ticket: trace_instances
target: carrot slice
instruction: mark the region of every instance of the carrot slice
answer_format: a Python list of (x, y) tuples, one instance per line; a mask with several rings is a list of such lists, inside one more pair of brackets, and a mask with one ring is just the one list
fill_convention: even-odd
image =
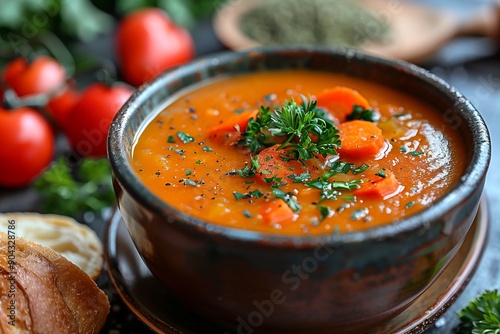
[(287, 204), (284, 200), (280, 199), (276, 199), (275, 201), (265, 204), (262, 208), (260, 213), (264, 222), (268, 224), (280, 224), (293, 221), (294, 216), (294, 212)]
[(338, 127), (341, 142), (341, 146), (338, 150), (339, 155), (342, 157), (356, 159), (361, 159), (376, 156), (383, 147), (384, 145), (384, 138), (381, 129), (371, 122), (359, 120), (355, 120), (340, 124)]
[(318, 95), (316, 97), (318, 106), (327, 109), (331, 115), (338, 119), (339, 122), (345, 122), (348, 115), (352, 113), (355, 105), (362, 107), (366, 109), (370, 108), (368, 101), (357, 91), (347, 87), (337, 86), (323, 91)]
[(360, 188), (353, 191), (354, 196), (377, 198), (383, 199), (383, 198), (396, 192), (399, 188), (399, 182), (393, 173), (386, 169), (383, 173), (385, 177), (378, 175), (373, 176), (366, 182), (361, 184)]
[(252, 118), (256, 119), (257, 115), (259, 111), (258, 109), (251, 109), (253, 110), (248, 110), (227, 119), (221, 123), (209, 129), (208, 133), (210, 137), (219, 137), (223, 133), (236, 132), (236, 126), (238, 126), (241, 132), (245, 132), (248, 125), (249, 120)]
[(307, 172), (307, 168), (297, 160), (289, 160), (281, 156), (287, 151), (277, 149), (280, 145), (275, 145), (262, 150), (257, 156), (259, 167), (257, 171), (256, 177), (259, 181), (266, 182), (265, 179), (274, 178), (282, 179), (277, 182), (288, 182), (292, 181), (288, 177), (292, 175), (298, 175)]

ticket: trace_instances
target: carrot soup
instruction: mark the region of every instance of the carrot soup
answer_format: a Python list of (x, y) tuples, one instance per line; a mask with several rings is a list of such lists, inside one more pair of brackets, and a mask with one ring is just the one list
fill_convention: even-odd
[(457, 182), (465, 168), (467, 153), (458, 134), (438, 111), (410, 96), (378, 84), (336, 74), (297, 70), (264, 72), (235, 76), (214, 81), (179, 95), (147, 125), (136, 139), (132, 160), (133, 167), (142, 182), (155, 194), (171, 206), (205, 221), (236, 228), (286, 235), (315, 235), (358, 231), (393, 222), (430, 206)]

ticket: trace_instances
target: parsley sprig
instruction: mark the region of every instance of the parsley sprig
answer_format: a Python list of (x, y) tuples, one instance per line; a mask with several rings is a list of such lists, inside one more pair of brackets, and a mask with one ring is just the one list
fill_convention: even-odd
[(279, 147), (288, 158), (292, 159), (305, 161), (313, 158), (315, 154), (326, 156), (327, 154), (336, 155), (336, 149), (340, 147), (339, 133), (333, 122), (329, 121), (322, 110), (316, 107), (316, 101), (308, 101), (304, 96), (302, 105), (295, 102), (293, 98), (280, 108), (261, 107), (256, 119), (250, 119), (246, 131), (241, 134), (241, 138), (236, 144), (240, 146), (244, 146), (249, 147), (251, 153), (255, 153), (261, 149), (276, 144), (276, 137), (286, 137)]
[(458, 314), (461, 320), (460, 329), (460, 333), (470, 333), (474, 334), (493, 333), (500, 333), (500, 296), (497, 290), (487, 291), (469, 303), (469, 305), (462, 309)]
[(61, 157), (37, 180), (34, 186), (36, 191), (43, 198), (42, 209), (43, 213), (51, 213), (71, 216), (75, 217), (83, 214), (87, 212), (93, 212), (99, 215), (103, 209), (110, 207), (115, 204), (115, 196), (112, 188), (111, 173), (107, 159), (94, 160), (86, 158), (81, 160), (79, 166), (73, 168), (65, 157)]
[[(284, 149), (291, 158), (305, 161), (313, 158), (316, 153), (326, 157), (327, 154), (336, 155), (336, 149), (340, 147), (339, 133), (333, 122), (326, 120), (318, 115), (316, 111), (316, 101), (308, 101), (303, 97), (303, 105), (298, 105), (292, 98), (280, 109), (276, 109), (271, 115), (271, 121), (269, 125), (269, 130), (272, 136), (284, 136), (288, 138), (282, 143), (278, 149)], [(317, 137), (316, 141), (311, 140), (311, 135)]]
[(271, 111), (269, 107), (262, 107), (257, 115), (256, 119), (251, 118), (248, 123), (247, 128), (245, 132), (241, 134), (242, 139), (237, 142), (236, 145), (241, 146), (245, 146), (249, 147), (251, 153), (254, 153), (263, 148), (273, 145), (270, 141), (270, 135), (267, 128), (270, 123), (271, 117)]

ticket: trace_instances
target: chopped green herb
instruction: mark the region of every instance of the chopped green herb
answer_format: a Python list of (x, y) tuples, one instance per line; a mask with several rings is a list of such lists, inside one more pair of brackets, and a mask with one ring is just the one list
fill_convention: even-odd
[(385, 169), (382, 169), (380, 170), (376, 173), (374, 174), (381, 177), (383, 178), (386, 178), (387, 176), (384, 170)]
[(241, 134), (242, 139), (237, 142), (236, 141), (236, 145), (249, 147), (251, 154), (259, 150), (259, 149), (267, 147), (272, 145), (274, 143), (269, 142), (270, 136), (267, 130), (267, 126), (269, 125), (271, 118), (271, 112), (270, 108), (262, 107), (257, 115), (256, 119), (252, 118), (249, 121), (245, 132)]
[(347, 116), (347, 120), (362, 120), (372, 122), (376, 122), (380, 119), (380, 115), (376, 112), (373, 110), (369, 109), (365, 109), (361, 106), (355, 105), (353, 108), (353, 112)]
[(264, 178), (264, 181), (267, 183), (277, 183), (281, 181), (282, 179), (282, 178), (274, 176), (269, 178)]
[(407, 150), (406, 146), (401, 146), (400, 148), (400, 152), (405, 153), (407, 152)]
[(368, 215), (369, 211), (367, 208), (362, 208), (364, 209), (357, 209), (353, 211), (350, 217), (351, 220), (360, 220), (364, 218)]
[(406, 209), (409, 209), (414, 206), (415, 202), (411, 201), (412, 202), (407, 203), (405, 206)]
[(257, 189), (255, 190), (250, 192), (251, 196), (255, 198), (259, 198), (263, 196), (264, 194), (260, 191)]
[(208, 146), (203, 146), (203, 151), (207, 152), (211, 152), (214, 150)]
[(255, 175), (255, 171), (247, 165), (245, 165), (245, 167), (237, 171), (239, 176), (246, 178), (251, 177)]
[(296, 175), (292, 175), (294, 181), (292, 182), (297, 183), (303, 183), (307, 182), (307, 180), (311, 179), (311, 177), (310, 173), (306, 172), (303, 173), (297, 176)]
[(252, 168), (256, 170), (260, 169), (260, 164), (257, 156), (253, 157), (251, 157), (251, 164)]
[(279, 189), (273, 189), (273, 194), (276, 198), (284, 200), (288, 205), (294, 212), (299, 211), (301, 208), (299, 204), (296, 201), (291, 193), (286, 193), (283, 191)]
[(335, 181), (331, 183), (331, 188), (341, 190), (352, 190), (360, 188), (360, 184), (362, 183), (362, 180), (353, 180), (349, 181)]
[(345, 209), (349, 207), (349, 204), (345, 203), (343, 204), (342, 204), (335, 210), (339, 213), (343, 212)]
[(410, 152), (410, 155), (413, 156), (419, 156), (424, 154), (424, 152), (418, 151), (414, 151)]
[(362, 164), (362, 165), (358, 167), (353, 169), (353, 174), (356, 174), (354, 175), (361, 173), (365, 171), (369, 168), (369, 165), (365, 164)]
[(195, 163), (199, 165), (200, 164), (203, 162), (201, 160), (197, 160)]
[(167, 141), (169, 143), (175, 143), (175, 140), (173, 136), (171, 135), (169, 135)]
[(179, 155), (183, 156), (185, 152), (185, 150), (179, 149), (174, 149), (174, 152), (178, 153)]
[(336, 161), (331, 164), (329, 172), (323, 175), (323, 179), (327, 179), (336, 174), (342, 173), (343, 174), (347, 174), (354, 166), (353, 164), (349, 164), (345, 162), (341, 161)]
[(347, 201), (352, 202), (356, 202), (357, 199), (356, 196), (352, 195), (344, 195), (342, 196), (341, 197), (341, 198)]
[(196, 186), (196, 183), (193, 181), (189, 179), (186, 179), (184, 183), (184, 185)]
[(176, 133), (178, 137), (184, 144), (192, 142), (196, 141), (195, 140), (193, 137), (183, 132), (180, 131)]
[(321, 215), (320, 217), (320, 221), (322, 221), (326, 218), (330, 216), (332, 214), (332, 210), (328, 207), (327, 206), (323, 206), (317, 205), (317, 209), (319, 210)]
[(253, 216), (248, 210), (244, 210), (243, 213), (243, 215), (247, 218), (253, 218)]
[(234, 191), (233, 190), (233, 194), (235, 198), (237, 201), (243, 198), (244, 198), (244, 194)]
[(192, 174), (192, 171), (189, 169), (187, 169), (185, 173), (186, 176), (188, 176)]

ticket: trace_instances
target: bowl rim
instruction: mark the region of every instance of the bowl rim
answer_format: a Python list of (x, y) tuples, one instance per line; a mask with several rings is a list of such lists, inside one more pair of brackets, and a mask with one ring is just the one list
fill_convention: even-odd
[[(165, 223), (172, 223), (184, 228), (201, 231), (206, 234), (244, 242), (268, 244), (274, 246), (314, 247), (324, 245), (352, 243), (380, 240), (411, 232), (428, 226), (439, 217), (443, 217), (454, 207), (459, 205), (476, 191), (478, 186), (483, 186), (491, 155), (491, 144), (488, 129), (481, 115), (468, 99), (441, 78), (418, 66), (402, 60), (387, 59), (372, 55), (351, 48), (337, 47), (339, 48), (310, 46), (266, 46), (240, 51), (227, 51), (211, 54), (188, 63), (166, 71), (139, 87), (122, 107), (112, 121), (107, 139), (108, 157), (111, 166), (113, 177), (126, 192), (148, 209), (164, 218)], [(427, 84), (455, 101), (454, 109), (460, 109), (472, 134), (472, 148), (471, 159), (460, 179), (449, 191), (428, 207), (410, 216), (395, 220), (391, 223), (360, 231), (315, 235), (280, 235), (264, 232), (248, 230), (207, 222), (180, 211), (159, 198), (142, 183), (128, 162), (130, 153), (126, 151), (126, 126), (134, 112), (141, 105), (148, 102), (149, 98), (170, 80), (176, 80), (187, 74), (195, 72), (213, 63), (219, 64), (229, 63), (246, 56), (257, 56), (275, 53), (313, 55), (323, 54), (350, 59), (369, 62), (375, 66), (382, 65), (416, 78), (422, 84)], [(153, 118), (147, 118), (143, 122), (149, 122)]]

